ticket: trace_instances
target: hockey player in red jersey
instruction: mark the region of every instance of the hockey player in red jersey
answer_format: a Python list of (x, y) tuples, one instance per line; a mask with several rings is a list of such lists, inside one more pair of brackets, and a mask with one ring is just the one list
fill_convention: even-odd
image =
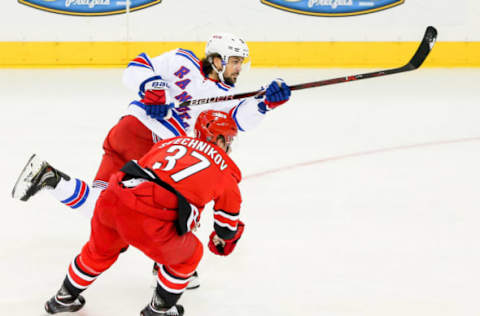
[[(227, 112), (231, 115), (240, 131), (246, 131), (258, 125), (268, 112), (280, 106), (290, 99), (290, 88), (280, 79), (272, 81), (266, 88), (265, 95), (259, 99), (252, 98), (239, 101), (237, 100), (201, 105), (172, 110), (172, 100), (180, 101), (211, 96), (234, 94), (234, 86), (242, 70), (242, 66), (249, 56), (248, 47), (242, 39), (234, 35), (222, 33), (218, 33), (211, 36), (206, 46), (204, 59), (200, 60), (190, 51), (182, 49), (174, 50), (153, 58), (142, 53), (129, 63), (123, 77), (125, 84), (139, 94), (140, 100), (131, 102), (127, 113), (109, 132), (103, 143), (104, 153), (92, 187), (82, 180), (57, 171), (36, 156), (32, 156), (19, 177), (12, 194), (16, 198), (26, 201), (40, 189), (47, 188), (55, 198), (65, 205), (79, 211), (88, 218), (92, 216), (96, 201), (101, 191), (107, 187), (110, 175), (124, 165), (127, 161), (140, 158), (157, 142), (161, 140), (189, 134), (199, 113), (210, 108)], [(198, 280), (191, 283), (190, 288), (198, 287)]]
[(144, 156), (136, 162), (130, 161), (118, 172), (111, 176), (108, 188), (102, 192), (97, 202), (91, 224), (91, 237), (71, 263), (61, 288), (45, 305), (46, 311), (51, 314), (77, 311), (83, 307), (85, 300), (80, 294), (115, 262), (122, 249), (130, 245), (137, 248), (159, 264), (157, 283), (151, 302), (140, 312), (142, 316), (183, 315), (185, 310), (177, 303), (203, 255), (203, 245), (191, 231), (197, 226), (205, 204), (214, 200), (214, 230), (210, 236), (209, 249), (217, 255), (228, 255), (233, 251), (244, 230), (244, 225), (239, 219), (241, 199), (238, 183), (241, 179), (241, 172), (227, 153), (238, 130), (232, 116), (222, 112), (210, 110), (200, 114), (195, 126), (196, 138), (183, 136), (159, 142)]

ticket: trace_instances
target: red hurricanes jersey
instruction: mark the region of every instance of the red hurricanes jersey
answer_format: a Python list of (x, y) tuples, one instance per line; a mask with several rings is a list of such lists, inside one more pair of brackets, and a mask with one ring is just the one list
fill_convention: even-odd
[(225, 151), (213, 144), (189, 137), (177, 137), (159, 142), (144, 156), (138, 162), (140, 166), (150, 168), (157, 174), (159, 178), (173, 186), (179, 192), (192, 204), (198, 207), (200, 212), (209, 201), (214, 201), (214, 223), (217, 234), (222, 238), (229, 239), (236, 231), (239, 215), (241, 200), (241, 196), (238, 185), (241, 179), (241, 172)]

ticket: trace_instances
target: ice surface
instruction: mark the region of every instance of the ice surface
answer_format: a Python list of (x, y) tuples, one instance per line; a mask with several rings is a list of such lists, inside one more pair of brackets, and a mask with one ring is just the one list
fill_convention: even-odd
[[(241, 187), (244, 199), (242, 217), (246, 224), (245, 233), (235, 252), (227, 258), (216, 257), (207, 251), (199, 267), (201, 287), (184, 295), (181, 300), (189, 316), (324, 315), (333, 316), (478, 315), (480, 311), (477, 301), (480, 276), (479, 222), (480, 142), (479, 69), (421, 69), (409, 73), (293, 92), (291, 102), (269, 114), (260, 128), (240, 136), (233, 156), (245, 175)], [(0, 118), (2, 156), (0, 189), (2, 205), (0, 228), (0, 315), (43, 315), (43, 303), (59, 288), (69, 264), (89, 236), (89, 222), (56, 201), (46, 192), (25, 203), (13, 200), (10, 193), (17, 176), (30, 154), (35, 152), (61, 170), (91, 182), (99, 163), (103, 139), (135, 95), (121, 85), (121, 69), (36, 70), (0, 70), (0, 96), (3, 112)], [(78, 316), (137, 315), (150, 299), (152, 291), (151, 261), (135, 249), (130, 249), (84, 293), (88, 303)], [(335, 69), (254, 69), (241, 78), (240, 91), (252, 90), (278, 76), (293, 84), (358, 73), (367, 70)], [(199, 236), (205, 242), (212, 228), (211, 211), (206, 208)]]

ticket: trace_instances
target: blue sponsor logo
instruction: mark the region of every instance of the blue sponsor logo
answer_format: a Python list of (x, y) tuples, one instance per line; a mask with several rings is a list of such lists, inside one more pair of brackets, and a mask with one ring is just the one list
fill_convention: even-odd
[(160, 3), (163, 0), (18, 0), (18, 2), (38, 9), (61, 14), (85, 16), (98, 16), (118, 14), (125, 13), (127, 10), (127, 1), (129, 1), (128, 11), (135, 11), (141, 9)]
[(319, 16), (347, 16), (364, 14), (386, 9), (402, 4), (406, 0), (261, 0), (262, 3), (280, 9), (301, 14)]

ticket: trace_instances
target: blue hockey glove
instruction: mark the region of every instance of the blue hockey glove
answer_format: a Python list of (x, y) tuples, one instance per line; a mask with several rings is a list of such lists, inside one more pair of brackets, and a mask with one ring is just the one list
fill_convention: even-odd
[(290, 89), (282, 79), (276, 79), (269, 84), (267, 88), (263, 99), (258, 105), (259, 111), (264, 114), (268, 111), (273, 109), (283, 104), (289, 100), (291, 93)]
[(156, 104), (150, 105), (146, 105), (146, 108), (145, 108), (147, 115), (155, 119), (161, 120), (162, 119), (168, 119), (171, 115), (171, 111), (174, 107), (174, 103), (170, 103), (168, 104), (164, 104), (154, 105)]

